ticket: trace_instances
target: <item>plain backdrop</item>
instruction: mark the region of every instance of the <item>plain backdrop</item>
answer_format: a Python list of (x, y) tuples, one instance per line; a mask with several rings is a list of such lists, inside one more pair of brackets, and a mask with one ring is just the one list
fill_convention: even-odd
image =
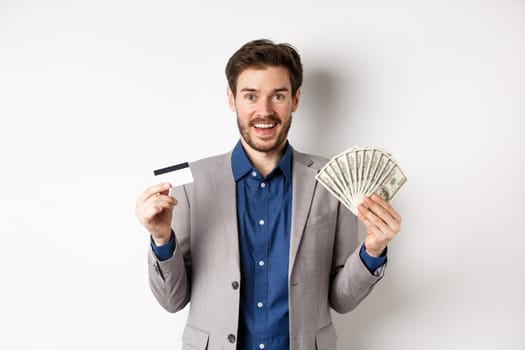
[(330, 157), (354, 145), (383, 147), (393, 154), (409, 179), (392, 203), (404, 217), (402, 231), (390, 245), (387, 275), (357, 310), (345, 315), (334, 314), (340, 349), (525, 349), (524, 197), (525, 2), (519, 0), (455, 1), (230, 1), (86, 0), (73, 1), (0, 0), (0, 349), (178, 349), (188, 309), (170, 315), (155, 302), (147, 283), (146, 254), (149, 237), (134, 215), (135, 200), (145, 187), (155, 183), (151, 170), (231, 150), (238, 138), (234, 115), (227, 107), (224, 67), (231, 54), (249, 39), (266, 38), (293, 44), (301, 54), (305, 72), (301, 105), (295, 115), (289, 140), (297, 149)]

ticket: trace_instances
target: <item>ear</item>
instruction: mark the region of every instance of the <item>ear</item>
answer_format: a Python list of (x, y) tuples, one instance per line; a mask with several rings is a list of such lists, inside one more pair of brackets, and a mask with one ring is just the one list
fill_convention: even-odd
[(294, 112), (297, 110), (299, 103), (301, 92), (301, 88), (300, 86), (297, 90), (295, 95), (292, 99), (292, 112)]
[(237, 111), (235, 103), (235, 98), (233, 93), (229, 87), (227, 87), (227, 94), (229, 106), (232, 112), (236, 112)]

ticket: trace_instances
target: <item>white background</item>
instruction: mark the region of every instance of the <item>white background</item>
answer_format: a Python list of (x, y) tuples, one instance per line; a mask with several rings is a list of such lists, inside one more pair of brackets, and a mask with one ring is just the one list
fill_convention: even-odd
[(294, 44), (302, 56), (305, 74), (301, 104), (294, 117), (290, 140), (297, 149), (330, 157), (353, 145), (380, 146), (393, 153), (409, 180), (392, 203), (405, 218), (401, 234), (390, 244), (388, 274), (372, 293), (352, 314), (334, 315), (341, 349), (525, 349), (524, 196), (524, 120), (525, 2), (518, 0), (466, 1), (262, 1), (145, 1), (133, 0), (49, 1), (0, 0), (0, 332), (0, 349), (178, 349), (187, 311), (169, 315), (156, 303), (147, 285), (146, 263), (147, 235), (134, 216), (134, 202), (143, 189), (154, 182), (152, 169), (231, 150), (238, 138), (234, 115), (227, 108), (224, 67), (229, 56), (246, 41), (263, 37)]

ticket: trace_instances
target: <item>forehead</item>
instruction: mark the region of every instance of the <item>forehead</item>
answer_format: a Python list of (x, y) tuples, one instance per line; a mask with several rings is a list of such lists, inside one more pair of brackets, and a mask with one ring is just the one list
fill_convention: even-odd
[(271, 66), (267, 67), (251, 67), (247, 68), (240, 73), (237, 79), (237, 92), (245, 88), (264, 90), (271, 90), (281, 88), (287, 88), (291, 91), (291, 82), (289, 72), (285, 67), (277, 66)]

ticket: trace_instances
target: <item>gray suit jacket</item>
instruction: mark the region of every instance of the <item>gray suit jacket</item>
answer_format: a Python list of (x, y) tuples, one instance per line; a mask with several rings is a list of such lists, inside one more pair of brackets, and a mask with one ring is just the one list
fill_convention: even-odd
[[(172, 189), (172, 195), (178, 199), (172, 225), (176, 238), (176, 248), (172, 259), (159, 262), (151, 248), (148, 255), (150, 286), (158, 302), (169, 312), (175, 312), (183, 308), (190, 302), (189, 316), (183, 335), (183, 349), (235, 350), (236, 346), (236, 337), (239, 314), (240, 288), (241, 283), (236, 204), (236, 189), (231, 166), (231, 152), (191, 163), (194, 183)], [(325, 350), (336, 349), (336, 336), (330, 313), (330, 307), (340, 313), (348, 312), (357, 306), (368, 294), (374, 285), (383, 276), (384, 266), (372, 275), (363, 264), (359, 256), (359, 244), (356, 217), (313, 178), (326, 162), (323, 158), (300, 153), (294, 150), (292, 162), (293, 191), (289, 273), (289, 294), (290, 350)]]

